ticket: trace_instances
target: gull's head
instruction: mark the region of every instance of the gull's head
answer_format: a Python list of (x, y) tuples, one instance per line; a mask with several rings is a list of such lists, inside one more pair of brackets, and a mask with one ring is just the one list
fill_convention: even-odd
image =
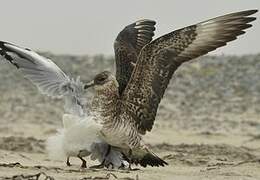
[(107, 71), (103, 71), (95, 76), (93, 80), (85, 84), (84, 88), (86, 89), (91, 87), (93, 86), (95, 90), (100, 92), (101, 91), (112, 90), (116, 89), (117, 91), (118, 85), (117, 81), (115, 77), (111, 72)]

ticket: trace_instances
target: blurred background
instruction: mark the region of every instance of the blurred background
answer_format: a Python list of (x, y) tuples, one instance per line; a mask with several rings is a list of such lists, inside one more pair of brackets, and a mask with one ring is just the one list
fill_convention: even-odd
[[(246, 34), (226, 46), (181, 66), (171, 81), (159, 109), (155, 126), (152, 133), (148, 133), (145, 139), (150, 147), (171, 165), (161, 171), (154, 169), (148, 171), (142, 171), (141, 179), (164, 179), (171, 176), (182, 177), (176, 179), (201, 179), (205, 178), (232, 179), (236, 177), (256, 177), (260, 179), (259, 163), (260, 151), (260, 40), (260, 13), (258, 12), (252, 28), (246, 30)], [(237, 11), (260, 8), (260, 0), (220, 0), (216, 1), (200, 0), (165, 0), (161, 1), (149, 0), (133, 0), (129, 1), (115, 0), (106, 1), (100, 0), (91, 1), (85, 0), (70, 1), (58, 0), (47, 0), (43, 1), (35, 0), (18, 1), (12, 0), (6, 1), (0, 0), (1, 4), (0, 17), (1, 22), (0, 39), (33, 49), (57, 63), (60, 68), (73, 77), (80, 75), (83, 81), (88, 81), (104, 69), (115, 71), (114, 67), (113, 42), (117, 35), (126, 25), (143, 18), (157, 20), (155, 38), (173, 30), (218, 16)], [(32, 167), (40, 164), (46, 166), (46, 172), (53, 175), (56, 170), (50, 169), (54, 162), (47, 159), (44, 143), (45, 139), (56, 132), (57, 128), (62, 128), (63, 100), (51, 99), (43, 95), (11, 65), (0, 58), (0, 179), (8, 170), (10, 177), (18, 172), (38, 172)], [(64, 161), (54, 163), (60, 169), (57, 176), (69, 179), (83, 175), (76, 171), (64, 174)], [(31, 165), (28, 169), (23, 171), (18, 168), (2, 167), (1, 162), (9, 163), (15, 161)], [(90, 98), (93, 92), (89, 91), (85, 95)], [(78, 170), (78, 166), (73, 167)]]
[[(129, 1), (122, 1), (118, 0), (112, 1), (87, 1), (83, 0), (73, 1), (52, 0), (40, 1), (31, 0), (23, 1), (10, 0), (2, 3), (0, 14), (2, 21), (0, 39), (37, 50), (57, 63), (67, 73), (75, 77), (79, 75), (86, 81), (90, 80), (95, 74), (105, 69), (114, 71), (113, 42), (117, 35), (126, 25), (143, 18), (153, 19), (157, 21), (156, 37), (160, 36), (173, 30), (217, 16), (233, 12), (250, 9), (256, 9), (260, 7), (260, 0), (254, 0), (247, 1), (241, 0), (222, 0), (209, 2), (205, 0), (191, 1), (185, 0), (181, 1), (167, 0), (162, 2), (146, 0), (142, 1), (135, 0)], [(260, 72), (259, 47), (260, 13), (253, 15), (259, 17), (258, 21), (253, 22), (253, 27), (247, 30), (245, 35), (241, 36), (236, 40), (200, 59), (186, 64), (179, 69), (169, 86), (167, 93), (160, 107), (159, 118), (175, 122), (175, 128), (190, 126), (201, 131), (206, 131), (209, 126), (216, 131), (227, 129), (227, 132), (243, 128), (247, 129), (242, 133), (252, 133), (251, 128), (258, 128), (260, 134), (260, 123), (258, 118), (260, 111)], [(55, 119), (47, 119), (53, 123), (61, 123), (60, 116), (62, 112), (62, 101), (49, 101), (48, 97), (41, 96), (35, 87), (21, 77), (15, 69), (3, 61), (1, 61), (0, 71), (1, 93), (8, 93), (0, 98), (0, 114), (10, 114), (4, 120), (12, 119), (19, 122), (14, 111), (22, 111), (23, 119), (28, 120), (27, 115), (36, 121), (40, 119), (46, 120), (45, 116), (38, 114), (43, 113), (48, 117), (50, 111)], [(31, 107), (34, 112), (30, 113), (24, 105)], [(55, 103), (54, 107), (48, 103)], [(256, 124), (250, 122), (257, 120)], [(34, 108), (38, 106), (45, 108)], [(9, 106), (13, 108), (6, 110)], [(30, 116), (37, 116), (36, 119)]]

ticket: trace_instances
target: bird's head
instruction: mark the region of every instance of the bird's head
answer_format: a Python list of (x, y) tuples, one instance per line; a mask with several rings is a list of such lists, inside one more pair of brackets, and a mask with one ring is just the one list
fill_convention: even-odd
[(95, 90), (96, 91), (101, 92), (106, 91), (110, 90), (109, 91), (117, 90), (118, 88), (118, 84), (116, 79), (111, 72), (107, 71), (103, 71), (95, 76), (93, 80), (85, 84), (84, 89), (87, 89), (93, 86)]

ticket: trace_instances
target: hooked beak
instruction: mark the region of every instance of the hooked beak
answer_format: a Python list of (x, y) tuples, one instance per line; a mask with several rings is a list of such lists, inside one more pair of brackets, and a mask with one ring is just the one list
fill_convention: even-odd
[(93, 80), (89, 82), (84, 85), (84, 89), (87, 89), (93, 86), (94, 86), (94, 80)]

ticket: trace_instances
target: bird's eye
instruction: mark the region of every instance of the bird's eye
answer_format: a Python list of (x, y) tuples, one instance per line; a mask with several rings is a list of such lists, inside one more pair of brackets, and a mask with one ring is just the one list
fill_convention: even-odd
[(96, 76), (94, 80), (95, 84), (102, 84), (106, 83), (106, 81), (108, 78), (109, 77), (105, 74), (100, 74)]
[(106, 80), (106, 77), (101, 77), (97, 79), (99, 80), (97, 81), (102, 82)]

